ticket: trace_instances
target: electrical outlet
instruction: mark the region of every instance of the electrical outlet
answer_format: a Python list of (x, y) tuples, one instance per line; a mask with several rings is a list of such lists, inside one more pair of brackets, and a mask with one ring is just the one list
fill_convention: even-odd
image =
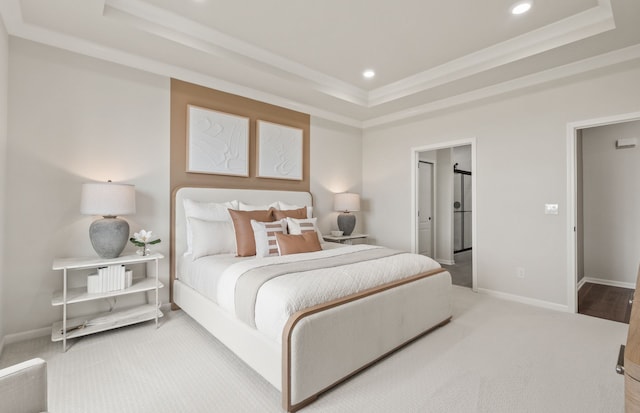
[(522, 267), (517, 267), (516, 270), (516, 276), (521, 279), (524, 279), (525, 277), (525, 269)]

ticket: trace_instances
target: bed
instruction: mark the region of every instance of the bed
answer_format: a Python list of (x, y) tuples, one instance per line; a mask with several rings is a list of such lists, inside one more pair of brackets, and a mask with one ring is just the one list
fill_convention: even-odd
[[(195, 252), (187, 242), (193, 236), (191, 227), (187, 236), (187, 221), (184, 202), (221, 203), (234, 200), (251, 205), (281, 205), (312, 206), (312, 196), (306, 192), (183, 187), (174, 192), (171, 243), (171, 288), (172, 304), (182, 309), (282, 393), (283, 409), (294, 412), (314, 401), (320, 394), (421, 336), (449, 322), (451, 315), (451, 276), (435, 262), (425, 257), (364, 245), (341, 247), (337, 244), (323, 243), (322, 251), (274, 257), (235, 257), (235, 253), (194, 258)], [(264, 270), (274, 272), (253, 288), (253, 304), (228, 280), (251, 279), (248, 275), (264, 277)], [(343, 289), (334, 287), (346, 278), (347, 267), (355, 281), (344, 281), (355, 286)], [(278, 303), (282, 290), (294, 294), (287, 303)], [(318, 293), (318, 282), (330, 285), (329, 291)], [(402, 266), (405, 275), (388, 275)], [(295, 283), (296, 287), (288, 287), (288, 282)]]

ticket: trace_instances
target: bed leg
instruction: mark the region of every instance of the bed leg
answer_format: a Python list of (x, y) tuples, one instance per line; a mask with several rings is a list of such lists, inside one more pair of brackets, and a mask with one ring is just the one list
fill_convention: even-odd
[(288, 400), (284, 401), (285, 406), (284, 406), (287, 412), (292, 413), (296, 412), (312, 403), (318, 399), (318, 394), (316, 394), (305, 400), (304, 401), (292, 406), (290, 405)]

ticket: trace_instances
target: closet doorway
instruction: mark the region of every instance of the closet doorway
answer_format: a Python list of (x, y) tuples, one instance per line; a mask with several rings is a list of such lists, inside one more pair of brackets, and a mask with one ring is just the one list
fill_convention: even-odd
[(633, 296), (640, 258), (640, 238), (637, 233), (640, 226), (640, 195), (635, 191), (640, 173), (640, 143), (637, 138), (640, 134), (640, 120), (580, 129), (577, 138), (578, 209), (581, 213), (578, 225), (581, 229), (578, 235), (578, 313), (620, 322), (628, 323), (631, 309), (629, 302)]
[(628, 317), (628, 297), (634, 288), (640, 262), (640, 239), (637, 229), (640, 224), (640, 216), (637, 212), (640, 207), (640, 194), (634, 191), (640, 171), (640, 112), (568, 124), (568, 234), (568, 306), (571, 311), (624, 322)]
[(475, 237), (475, 178), (473, 172), (475, 165), (475, 139), (466, 140), (426, 146), (412, 149), (413, 160), (412, 175), (413, 184), (412, 203), (412, 251), (429, 256), (437, 261), (451, 273), (453, 284), (475, 289), (477, 280), (474, 251)]

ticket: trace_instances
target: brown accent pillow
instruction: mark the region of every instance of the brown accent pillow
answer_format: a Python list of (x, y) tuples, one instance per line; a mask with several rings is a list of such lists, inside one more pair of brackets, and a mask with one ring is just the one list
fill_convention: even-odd
[(233, 222), (236, 238), (236, 242), (237, 256), (243, 257), (256, 255), (256, 247), (253, 229), (251, 225), (251, 219), (255, 220), (259, 222), (273, 222), (273, 215), (271, 210), (240, 211), (238, 210), (229, 209), (229, 213)]
[(285, 255), (308, 252), (320, 251), (321, 247), (315, 231), (311, 231), (296, 235), (290, 235), (279, 233), (275, 234), (280, 256)]
[(303, 219), (307, 218), (307, 207), (301, 207), (303, 208), (288, 210), (280, 210), (272, 209), (272, 211), (276, 221), (289, 217), (299, 219)]

